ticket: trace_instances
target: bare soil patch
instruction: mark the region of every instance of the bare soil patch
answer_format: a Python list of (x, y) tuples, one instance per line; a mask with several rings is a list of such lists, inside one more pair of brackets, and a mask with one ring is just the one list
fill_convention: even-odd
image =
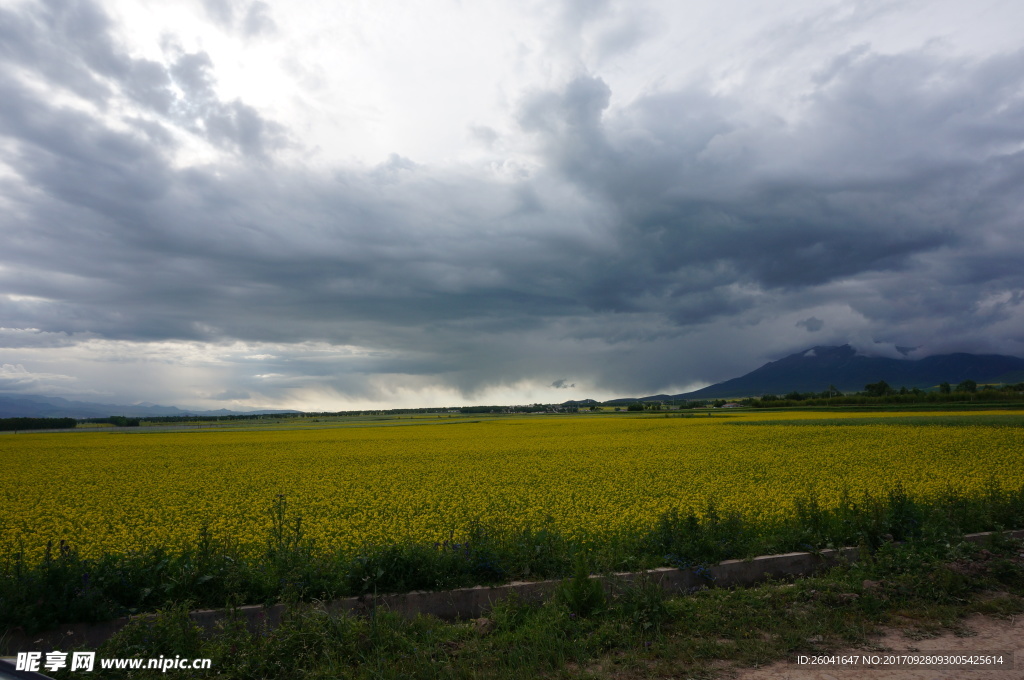
[(834, 654), (862, 654), (951, 652), (961, 654), (970, 654), (999, 651), (1014, 652), (1014, 669), (901, 669), (889, 667), (878, 667), (858, 669), (828, 668), (812, 668), (797, 666), (794, 659), (755, 669), (738, 669), (725, 675), (732, 680), (856, 680), (863, 678), (874, 680), (1024, 680), (1024, 617), (997, 618), (975, 615), (964, 620), (964, 627), (956, 632), (946, 631), (934, 636), (923, 637), (919, 631), (887, 629), (882, 636), (872, 639), (867, 646), (834, 652)]

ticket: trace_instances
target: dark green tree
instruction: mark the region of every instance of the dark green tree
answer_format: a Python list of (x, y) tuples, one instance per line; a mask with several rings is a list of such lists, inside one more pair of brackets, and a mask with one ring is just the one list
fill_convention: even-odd
[(963, 381), (956, 386), (955, 390), (956, 392), (977, 393), (977, 383), (974, 381), (969, 379)]
[(140, 418), (129, 418), (125, 416), (109, 416), (108, 422), (119, 427), (138, 427), (140, 424)]
[(878, 397), (885, 396), (893, 392), (892, 388), (883, 380), (881, 380), (879, 382), (865, 385), (865, 392), (870, 396), (874, 396)]

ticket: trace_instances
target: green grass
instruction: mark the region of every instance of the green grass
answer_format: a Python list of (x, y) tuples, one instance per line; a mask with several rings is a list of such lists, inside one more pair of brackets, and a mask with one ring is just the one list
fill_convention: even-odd
[(727, 423), (730, 425), (774, 427), (781, 426), (825, 426), (858, 427), (873, 425), (896, 425), (916, 427), (929, 426), (1024, 428), (1024, 413), (1008, 413), (1004, 414), (991, 414), (954, 416), (946, 415), (936, 416), (920, 415), (901, 417), (825, 418), (811, 419), (739, 421)]
[[(447, 623), (423, 616), (410, 621), (381, 610), (366, 616), (331, 616), (315, 604), (292, 604), (278, 629), (249, 632), (239, 617), (225, 622), (213, 636), (203, 636), (187, 617), (187, 602), (167, 607), (154, 617), (135, 621), (97, 650), (99, 657), (167, 657), (212, 658), (212, 670), (189, 677), (255, 678), (575, 678), (714, 677), (726, 667), (756, 665), (868, 643), (882, 625), (898, 625), (928, 637), (941, 630), (961, 631), (963, 617), (976, 612), (1005, 617), (1024, 614), (1024, 561), (1021, 542), (996, 539), (988, 546), (921, 540), (902, 545), (886, 543), (860, 564), (839, 567), (819, 577), (740, 590), (713, 589), (668, 598), (652, 583), (641, 581), (597, 596), (578, 578), (568, 583), (548, 603), (532, 604), (512, 599), (499, 603), (483, 621)], [(95, 673), (95, 677), (167, 677), (158, 671)]]

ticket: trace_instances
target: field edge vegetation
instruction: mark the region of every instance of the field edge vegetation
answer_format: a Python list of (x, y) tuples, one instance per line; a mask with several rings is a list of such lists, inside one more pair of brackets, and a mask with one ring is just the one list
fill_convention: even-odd
[(281, 495), (269, 501), (270, 529), (262, 546), (241, 545), (203, 530), (190, 547), (172, 552), (161, 548), (83, 558), (71, 543), (47, 544), (43, 560), (32, 563), (21, 552), (0, 556), (0, 630), (18, 627), (30, 633), (65, 623), (106, 620), (125, 615), (153, 611), (186, 601), (197, 607), (324, 600), (357, 594), (431, 590), (570, 576), (575, 572), (606, 573), (668, 566), (697, 568), (725, 560), (794, 551), (809, 551), (850, 545), (865, 548), (869, 555), (896, 541), (954, 545), (964, 533), (1024, 528), (1024, 487), (1003, 488), (994, 479), (982, 493), (969, 495), (951, 491), (940, 497), (915, 498), (898, 486), (884, 494), (845, 495), (837, 507), (823, 507), (813, 495), (798, 500), (791, 515), (771, 522), (754, 522), (737, 514), (721, 513), (712, 501), (701, 512), (669, 510), (645, 531), (617, 531), (572, 538), (551, 527), (539, 526), (504, 534), (478, 522), (464, 535), (445, 542), (368, 545), (357, 551), (318, 552), (304, 535), (303, 518), (289, 509), (287, 497)]
[[(369, 616), (330, 615), (317, 603), (292, 603), (278, 628), (250, 631), (240, 616), (226, 621), (213, 635), (204, 635), (188, 616), (189, 601), (168, 605), (154, 616), (137, 619), (97, 650), (100, 658), (210, 658), (213, 666), (195, 677), (254, 678), (576, 678), (675, 677), (716, 678), (734, 668), (791, 660), (799, 653), (818, 654), (852, 646), (872, 648), (872, 637), (884, 626), (898, 626), (911, 638), (933, 637), (944, 630), (966, 635), (963, 618), (974, 613), (1006, 618), (1024, 613), (1024, 543), (993, 535), (985, 546), (925, 536), (902, 544), (886, 541), (857, 564), (843, 565), (818, 576), (789, 583), (772, 582), (749, 589), (707, 589), (684, 596), (667, 597), (656, 585), (641, 580), (607, 594), (593, 588), (582, 568), (548, 601), (538, 605), (510, 599), (497, 604), (485, 619), (447, 624), (424, 615), (411, 620), (377, 610)], [(96, 677), (165, 677), (156, 671), (100, 671)], [(57, 678), (74, 677), (64, 670)]]

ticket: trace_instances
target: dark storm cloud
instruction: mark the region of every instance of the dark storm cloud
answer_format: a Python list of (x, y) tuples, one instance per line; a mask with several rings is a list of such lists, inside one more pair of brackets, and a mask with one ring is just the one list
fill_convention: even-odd
[(11, 8), (0, 7), (0, 52), (8, 69), (21, 67), (32, 71), (49, 83), (69, 90), (82, 97), (95, 101), (103, 100), (110, 94), (110, 89), (101, 78), (117, 60), (111, 53), (110, 47), (95, 36), (104, 36), (109, 27), (109, 20), (96, 6), (89, 4), (68, 4), (61, 7), (55, 2), (43, 2), (18, 12)]
[[(0, 158), (14, 173), (0, 179), (7, 210), (0, 215), (5, 240), (0, 277), (2, 327), (37, 330), (40, 345), (73, 332), (106, 339), (287, 343), (315, 341), (377, 349), (375, 354), (281, 357), (247, 361), (234, 387), (213, 398), (225, 400), (318, 384), (353, 394), (370, 394), (374, 375), (423, 377), (471, 393), (485, 386), (569, 374), (605, 389), (655, 393), (671, 382), (727, 379), (760, 352), (800, 349), (812, 331), (818, 344), (846, 342), (851, 325), (840, 314), (866, 319), (868, 336), (909, 347), (925, 344), (937, 333), (965, 347), (1020, 316), (1024, 161), (1023, 53), (972, 61), (947, 59), (924, 50), (881, 56), (864, 47), (825, 63), (790, 120), (761, 112), (756, 103), (697, 84), (620, 103), (602, 77), (583, 74), (561, 87), (524, 94), (515, 121), (540, 148), (540, 167), (521, 179), (499, 181), (475, 168), (438, 168), (395, 155), (375, 168), (327, 173), (273, 166), (273, 152), (286, 143), (287, 131), (241, 101), (223, 102), (215, 93), (216, 65), (206, 53), (169, 49), (167, 64), (126, 57), (99, 6), (82, 2), (29, 4), (19, 12), (0, 8)], [(182, 169), (170, 160), (187, 134), (259, 163), (218, 162)], [(62, 106), (25, 80), (92, 101), (96, 110)], [(139, 110), (118, 120), (103, 108), (117, 97), (131, 100)], [(242, 16), (227, 3), (205, 3), (225, 24)], [(766, 343), (762, 329), (790, 314), (778, 338)], [(999, 335), (996, 349), (1014, 351), (1024, 337)], [(473, 131), (484, 143), (498, 139), (491, 127)], [(577, 22), (589, 21), (586, 7), (574, 4)]]
[[(918, 313), (962, 314), (982, 290), (964, 279), (974, 277), (995, 288), (1020, 289), (1022, 278), (1009, 262), (1020, 257), (1021, 201), (1008, 187), (1021, 181), (1024, 114), (1012, 92), (1021, 86), (1022, 53), (1001, 55), (979, 62), (945, 62), (928, 53), (882, 56), (860, 52), (832, 65), (797, 123), (747, 128), (740, 118), (744, 104), (699, 92), (676, 92), (645, 97), (611, 114), (607, 86), (597, 77), (582, 77), (560, 92), (536, 94), (525, 103), (519, 120), (540, 137), (552, 166), (619, 216), (627, 266), (614, 286), (597, 279), (593, 306), (619, 310), (643, 304), (642, 291), (681, 321), (698, 322), (720, 309), (729, 314), (743, 308), (743, 291), (722, 292), (721, 284), (738, 282), (799, 297), (802, 290), (873, 272), (894, 273), (879, 292), (899, 298), (917, 289), (963, 283), (944, 311), (929, 305)], [(713, 291), (724, 296), (703, 306), (700, 296)], [(869, 310), (873, 318), (886, 320), (885, 308)], [(1001, 240), (1009, 252), (992, 247), (992, 240)]]
[[(974, 200), (976, 187), (962, 188), (965, 178), (973, 185), (991, 170), (965, 158), (940, 162), (931, 144), (946, 140), (908, 141), (901, 152), (921, 158), (907, 158), (907, 167), (895, 167), (900, 159), (878, 158), (879, 179), (868, 179), (872, 168), (865, 158), (853, 161), (862, 167), (850, 168), (850, 154), (817, 148), (818, 121), (792, 132), (757, 131), (767, 136), (756, 140), (715, 111), (738, 103), (707, 102), (688, 94), (642, 99), (614, 119), (604, 122), (600, 113), (608, 104), (608, 88), (596, 78), (581, 78), (562, 93), (533, 98), (523, 110), (523, 126), (544, 136), (550, 160), (569, 178), (616, 210), (636, 247), (628, 259), (654, 275), (672, 276), (694, 266), (717, 262), (732, 269), (731, 277), (749, 280), (769, 287), (807, 286), (869, 270), (898, 268), (913, 254), (959, 245), (964, 234), (956, 228), (962, 210)], [(872, 131), (855, 126), (837, 126), (835, 116), (829, 116), (830, 134), (853, 148), (874, 142)], [(814, 176), (805, 168), (773, 169), (772, 152), (816, 155)], [(716, 151), (734, 140), (762, 146), (749, 151), (753, 158), (731, 158)], [(843, 109), (829, 101), (829, 108)]]

